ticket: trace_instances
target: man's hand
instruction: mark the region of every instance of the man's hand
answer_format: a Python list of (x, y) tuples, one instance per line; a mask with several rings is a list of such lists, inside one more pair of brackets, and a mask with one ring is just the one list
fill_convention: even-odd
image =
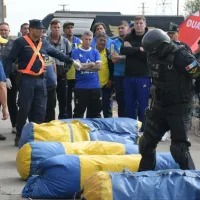
[(124, 47), (132, 47), (132, 45), (127, 41), (124, 42)]
[(81, 70), (82, 66), (79, 60), (74, 60), (73, 64), (75, 68), (75, 69), (80, 70)]
[(95, 63), (93, 62), (90, 63), (91, 67), (90, 65), (91, 68), (95, 66)]
[(119, 63), (120, 61), (120, 55), (115, 51), (114, 51), (111, 56), (111, 59), (113, 63)]
[(105, 88), (111, 88), (112, 86), (112, 81), (110, 80), (108, 80), (107, 85), (106, 83)]
[(6, 81), (6, 85), (8, 89), (11, 89), (12, 88), (12, 84), (9, 78), (7, 78)]
[(6, 108), (2, 108), (2, 113), (3, 115), (2, 120), (4, 120), (8, 119), (9, 116), (8, 107), (4, 107)]

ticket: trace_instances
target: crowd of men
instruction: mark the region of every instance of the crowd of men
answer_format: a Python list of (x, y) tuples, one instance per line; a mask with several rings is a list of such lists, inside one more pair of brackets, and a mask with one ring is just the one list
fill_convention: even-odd
[[(53, 19), (50, 24), (50, 31), (47, 35), (45, 28), (40, 20), (30, 20), (30, 24), (26, 23), (22, 24), (20, 29), (22, 36), (14, 41), (9, 38), (10, 28), (6, 22), (0, 23), (0, 56), (1, 60), (0, 67), (0, 88), (2, 91), (0, 94), (0, 100), (3, 110), (3, 119), (7, 119), (9, 111), (12, 128), (12, 133), (16, 133), (15, 144), (17, 147), (23, 127), (28, 120), (37, 123), (47, 122), (56, 119), (55, 113), (56, 103), (58, 99), (59, 112), (58, 119), (75, 118), (82, 118), (85, 116), (88, 118), (113, 117), (113, 94), (115, 93), (116, 100), (118, 107), (118, 117), (129, 117), (144, 122), (145, 118), (145, 111), (149, 104), (150, 90), (152, 82), (147, 59), (147, 53), (142, 46), (142, 42), (143, 38), (148, 31), (145, 16), (136, 16), (133, 23), (130, 24), (126, 21), (119, 22), (118, 29), (119, 36), (112, 40), (106, 33), (106, 28), (105, 24), (98, 22), (92, 27), (92, 31), (86, 30), (80, 39), (74, 35), (74, 29), (75, 23), (66, 21), (63, 25), (59, 20)], [(172, 23), (169, 27), (168, 34), (175, 44), (180, 45), (184, 45), (190, 51), (189, 47), (178, 40), (178, 26)], [(144, 132), (144, 124), (143, 122), (140, 132)], [(72, 105), (73, 95), (74, 91), (74, 110)], [(0, 135), (0, 140), (7, 139), (2, 135)], [(5, 81), (7, 88), (7, 98), (5, 87)]]

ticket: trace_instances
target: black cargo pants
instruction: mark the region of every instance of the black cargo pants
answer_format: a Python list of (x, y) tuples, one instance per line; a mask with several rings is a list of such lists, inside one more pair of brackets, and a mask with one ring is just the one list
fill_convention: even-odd
[(144, 133), (140, 140), (139, 145), (139, 150), (142, 156), (141, 163), (140, 161), (139, 171), (154, 170), (156, 163), (156, 148), (158, 143), (161, 139), (165, 132), (169, 130), (171, 131), (171, 143), (170, 150), (173, 157), (175, 161), (179, 164), (180, 168), (184, 170), (188, 169), (191, 170), (195, 169), (195, 167), (189, 151), (189, 147), (192, 146), (188, 140), (187, 133), (188, 129), (186, 126), (186, 122), (189, 117), (189, 104), (178, 104), (164, 107), (159, 105), (154, 104), (145, 121), (145, 128)]

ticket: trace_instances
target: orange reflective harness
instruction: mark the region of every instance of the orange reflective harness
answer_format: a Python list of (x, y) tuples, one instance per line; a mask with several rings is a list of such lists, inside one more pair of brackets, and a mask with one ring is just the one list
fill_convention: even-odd
[[(44, 72), (45, 64), (43, 58), (40, 53), (39, 51), (40, 51), (42, 45), (42, 41), (40, 40), (37, 47), (36, 47), (32, 41), (28, 36), (24, 36), (24, 38), (30, 46), (32, 48), (33, 52), (32, 58), (31, 59), (28, 64), (26, 68), (22, 70), (18, 70), (23, 73), (28, 74), (35, 76), (38, 76)], [(31, 69), (38, 55), (40, 62), (41, 60), (42, 66), (39, 72), (37, 73), (33, 72)]]

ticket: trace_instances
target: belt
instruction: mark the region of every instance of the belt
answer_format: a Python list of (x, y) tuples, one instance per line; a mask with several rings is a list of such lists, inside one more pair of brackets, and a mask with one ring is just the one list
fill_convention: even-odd
[(22, 76), (32, 77), (39, 78), (45, 78), (45, 73), (43, 73), (37, 76), (34, 76), (29, 74), (21, 73)]

